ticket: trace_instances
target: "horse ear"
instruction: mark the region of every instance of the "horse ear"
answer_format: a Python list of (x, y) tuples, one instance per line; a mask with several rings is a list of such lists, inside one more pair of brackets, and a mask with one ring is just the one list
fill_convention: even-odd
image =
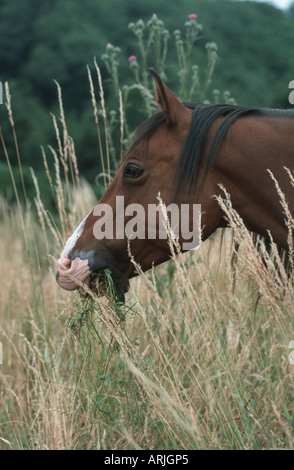
[(156, 70), (153, 68), (149, 68), (150, 72), (154, 81), (156, 89), (156, 95), (157, 103), (162, 110), (166, 117), (168, 124), (174, 124), (177, 122), (182, 122), (183, 118), (188, 117), (189, 114), (187, 109), (182, 103), (169, 89), (163, 82)]

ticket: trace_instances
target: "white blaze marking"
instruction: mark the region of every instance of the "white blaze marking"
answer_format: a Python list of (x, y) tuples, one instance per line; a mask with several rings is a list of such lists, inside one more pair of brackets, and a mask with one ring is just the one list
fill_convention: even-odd
[(69, 238), (67, 241), (61, 256), (62, 258), (62, 255), (68, 256), (68, 255), (75, 245), (77, 241), (81, 235), (83, 231), (86, 219), (90, 214), (92, 211), (89, 212), (89, 213), (82, 221), (74, 232)]

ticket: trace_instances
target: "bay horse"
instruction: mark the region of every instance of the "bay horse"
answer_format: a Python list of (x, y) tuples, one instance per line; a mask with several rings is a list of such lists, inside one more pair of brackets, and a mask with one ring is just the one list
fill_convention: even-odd
[[(141, 124), (134, 135), (120, 168), (98, 204), (85, 218), (67, 242), (59, 260), (59, 268), (56, 276), (59, 286), (68, 290), (74, 290), (96, 273), (106, 268), (110, 269), (119, 300), (123, 300), (129, 286), (129, 279), (137, 274), (129, 256), (127, 236), (97, 239), (94, 235), (94, 228), (101, 204), (107, 204), (112, 208), (114, 218), (119, 215), (115, 206), (116, 196), (124, 196), (125, 205), (139, 203), (144, 207), (158, 202), (158, 193), (165, 204), (200, 204), (202, 241), (211, 236), (218, 227), (227, 227), (227, 221), (216, 199), (222, 192), (220, 184), (229, 192), (233, 209), (239, 214), (248, 230), (267, 238), (269, 231), (274, 242), (284, 250), (288, 250), (288, 230), (282, 206), (269, 170), (279, 183), (291, 213), (294, 208), (293, 186), (285, 169), (293, 170), (294, 156), (294, 110), (275, 110), (245, 107), (227, 104), (197, 104), (181, 102), (163, 82), (158, 73), (154, 69), (150, 69), (155, 84), (156, 98), (160, 111)], [(136, 239), (130, 241), (131, 254), (144, 271), (170, 259), (170, 248), (166, 239)]]

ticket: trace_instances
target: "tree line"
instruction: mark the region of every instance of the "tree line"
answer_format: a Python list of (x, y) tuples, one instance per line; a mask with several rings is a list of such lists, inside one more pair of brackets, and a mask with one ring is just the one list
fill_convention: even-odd
[[(183, 42), (187, 41), (186, 32), (190, 14), (197, 15), (199, 30), (192, 52), (195, 78), (198, 65), (204, 82), (207, 75), (207, 57), (206, 44), (216, 44), (217, 55), (212, 78), (208, 80), (205, 99), (212, 100), (216, 89), (220, 94), (220, 99), (227, 90), (239, 105), (274, 107), (288, 107), (288, 84), (294, 77), (292, 50), (294, 42), (293, 6), (285, 13), (268, 4), (243, 1), (217, 0), (180, 0), (176, 2), (151, 0), (147, 2), (111, 0), (104, 1), (90, 0), (28, 0), (24, 3), (13, 0), (0, 0), (0, 83), (9, 82), (16, 129), (27, 184), (32, 186), (28, 167), (32, 166), (36, 172), (40, 172), (40, 186), (46, 188), (46, 179), (43, 175), (43, 162), (40, 146), (56, 145), (51, 113), (59, 116), (56, 81), (60, 84), (69, 132), (74, 139), (80, 172), (95, 187), (95, 177), (100, 172), (96, 132), (90, 95), (87, 66), (94, 73), (94, 57), (100, 65), (108, 110), (117, 109), (114, 78), (110, 72), (105, 57), (109, 43), (118, 49), (114, 58), (121, 88), (135, 84), (136, 77), (128, 59), (133, 56), (137, 58), (141, 73), (143, 65), (153, 67), (152, 57), (144, 64), (138, 39), (129, 25), (143, 19), (145, 26), (153, 15), (163, 22), (168, 50), (162, 71), (166, 76), (167, 84), (176, 92), (180, 90), (180, 76), (175, 51), (178, 46), (175, 31), (179, 31)], [(12, 164), (16, 167), (17, 161), (14, 140), (5, 106), (0, 104), (0, 125)], [(0, 192), (12, 198), (8, 171), (5, 162), (3, 148), (0, 152)], [(135, 94), (130, 102), (128, 110), (131, 130), (137, 126), (144, 117), (140, 110), (141, 102)], [(195, 100), (204, 98), (195, 94)]]

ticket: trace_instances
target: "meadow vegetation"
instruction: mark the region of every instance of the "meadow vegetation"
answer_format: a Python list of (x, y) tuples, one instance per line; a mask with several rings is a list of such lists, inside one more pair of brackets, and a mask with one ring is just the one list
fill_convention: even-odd
[[(197, 14), (198, 27), (197, 38), (190, 55), (190, 65), (194, 67), (193, 74), (204, 82), (206, 78), (207, 51), (204, 46), (208, 43), (217, 43), (219, 58), (216, 62), (213, 80), (207, 87), (205, 99), (214, 100), (213, 91), (220, 90), (219, 100), (223, 102), (223, 93), (228, 90), (241, 106), (288, 107), (288, 84), (294, 77), (292, 46), (294, 39), (293, 10), (284, 12), (267, 3), (247, 1), (217, 0), (186, 0), (172, 3), (168, 0), (150, 0), (146, 2), (134, 0), (111, 0), (100, 2), (93, 0), (76, 1), (68, 0), (28, 0), (20, 4), (19, 0), (2, 0), (0, 6), (0, 81), (9, 81), (18, 135), (21, 146), (23, 170), (28, 194), (33, 199), (34, 189), (30, 176), (29, 166), (33, 166), (48, 208), (55, 209), (47, 180), (44, 176), (42, 159), (39, 158), (40, 146), (55, 145), (55, 133), (51, 121), (51, 113), (58, 115), (55, 79), (62, 88), (68, 128), (74, 139), (76, 151), (79, 158), (79, 171), (91, 185), (97, 197), (101, 196), (101, 186), (97, 176), (102, 170), (99, 158), (95, 169), (92, 165), (96, 155), (97, 136), (93, 122), (87, 75), (87, 64), (94, 75), (95, 69), (93, 58), (97, 59), (102, 75), (109, 121), (114, 126), (119, 127), (117, 83), (125, 96), (124, 85), (129, 89), (125, 111), (131, 133), (145, 117), (144, 102), (137, 87), (138, 82), (135, 73), (130, 68), (128, 57), (137, 56), (141, 82), (146, 85), (147, 68), (137, 36), (140, 32), (140, 18), (144, 24), (143, 39), (148, 38), (149, 28), (147, 24), (154, 12), (163, 24), (161, 50), (154, 51), (147, 59), (147, 64), (165, 72), (167, 85), (182, 99), (202, 100), (202, 95), (196, 86), (191, 91), (191, 83), (186, 78), (186, 87), (182, 87), (185, 76), (183, 63), (178, 54), (186, 40), (188, 14)], [(14, 148), (14, 141), (6, 115), (5, 106), (0, 106), (0, 123), (12, 164), (17, 174), (17, 160)], [(10, 200), (15, 200), (2, 153), (0, 149), (0, 193)], [(109, 64), (118, 71), (117, 80), (112, 80), (109, 70)], [(112, 140), (119, 155), (119, 140), (115, 133)], [(112, 44), (114, 54), (109, 54), (108, 43)], [(149, 87), (152, 83), (151, 78), (147, 78)], [(166, 51), (164, 69), (162, 60)], [(54, 165), (49, 158), (50, 169)], [(142, 78), (143, 69), (145, 74), (144, 82)], [(135, 29), (127, 28), (133, 24)]]
[[(85, 287), (72, 294), (59, 289), (55, 280), (57, 260), (67, 237), (98, 200), (91, 186), (80, 176), (74, 141), (68, 131), (61, 90), (57, 84), (59, 108), (58, 118), (53, 117), (56, 145), (40, 152), (44, 167), (43, 174), (47, 179), (56, 208), (54, 213), (47, 210), (35, 171), (30, 171), (35, 190), (34, 200), (27, 198), (17, 135), (7, 87), (6, 100), (19, 166), (19, 182), (15, 181), (4, 137), (1, 132), (2, 142), (16, 200), (14, 205), (0, 198), (1, 276), (0, 296), (1, 340), (3, 347), (3, 361), (0, 372), (0, 449), (291, 449), (294, 445), (293, 387), (294, 383), (294, 366), (289, 346), (293, 338), (294, 289), (291, 276), (287, 275), (274, 245), (270, 256), (261, 242), (259, 252), (250, 235), (232, 208), (225, 187), (219, 202), (230, 222), (231, 228), (217, 234), (195, 251), (178, 256), (176, 243), (170, 242), (174, 255), (170, 261), (147, 273), (142, 273), (132, 280), (126, 304), (119, 304), (114, 298), (110, 274), (105, 272), (106, 296), (100, 297)], [(127, 89), (117, 88), (119, 125), (118, 132), (119, 152), (112, 153), (112, 141), (99, 66), (95, 62), (94, 73), (88, 74), (101, 160), (101, 180), (106, 187), (112, 175), (112, 154), (119, 163), (124, 148), (128, 123), (125, 111)], [(215, 45), (206, 48), (207, 65), (198, 89), (204, 93), (214, 71)], [(141, 75), (136, 86), (145, 102), (144, 113), (148, 115), (154, 108), (152, 92)], [(277, 185), (277, 195), (288, 218), (289, 244), (292, 251), (293, 221)], [(187, 58), (191, 36), (187, 35), (187, 42), (179, 44), (179, 61)], [(190, 89), (187, 85), (187, 77), (182, 71), (183, 88), (188, 95), (195, 80), (195, 69), (190, 68)], [(111, 56), (117, 52), (108, 46), (107, 57), (114, 82), (116, 69)], [(164, 27), (157, 38), (155, 29), (148, 28), (154, 35), (152, 45), (164, 44)], [(130, 60), (132, 72), (139, 73), (134, 64), (138, 60)], [(159, 68), (165, 52), (164, 46), (158, 58)], [(48, 150), (53, 160), (53, 166), (48, 165)], [(157, 28), (157, 19), (153, 16), (153, 23)]]
[[(24, 228), (19, 225), (19, 213), (1, 201), (1, 237), (3, 249), (1, 253), (1, 340), (3, 344), (3, 362), (1, 369), (0, 449), (293, 449), (293, 395), (294, 367), (288, 346), (293, 338), (293, 285), (284, 275), (282, 283), (274, 267), (267, 271), (248, 234), (239, 225), (237, 237), (241, 244), (238, 254), (238, 263), (233, 272), (230, 261), (231, 247), (231, 232), (222, 240), (220, 234), (204, 244), (199, 251), (178, 256), (164, 265), (133, 280), (126, 305), (117, 305), (112, 297), (97, 298), (94, 294), (83, 295), (66, 293), (57, 287), (55, 280), (55, 263), (46, 257), (44, 239), (48, 239), (48, 251), (56, 256), (60, 248), (49, 234), (45, 234), (28, 209), (24, 215)], [(88, 205), (91, 193), (86, 186), (77, 196)]]

